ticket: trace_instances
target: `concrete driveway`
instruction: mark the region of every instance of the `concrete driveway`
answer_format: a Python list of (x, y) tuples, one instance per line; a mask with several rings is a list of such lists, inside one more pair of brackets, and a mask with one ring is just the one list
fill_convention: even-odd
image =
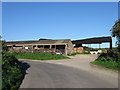
[(30, 64), (30, 68), (28, 68), (27, 73), (20, 87), (21, 88), (118, 88), (118, 72), (117, 72), (110, 70), (95, 66), (96, 65), (92, 65), (89, 63), (97, 58), (97, 55), (77, 55), (72, 57), (70, 58), (72, 59), (58, 60), (49, 60), (45, 61), (31, 60), (20, 60), (27, 63)]

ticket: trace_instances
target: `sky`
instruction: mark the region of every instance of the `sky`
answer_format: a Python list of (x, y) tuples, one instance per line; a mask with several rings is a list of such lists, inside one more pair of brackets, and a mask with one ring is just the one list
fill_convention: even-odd
[[(9, 41), (16, 41), (23, 40), (21, 41), (28, 40), (37, 40), (41, 38), (54, 39), (69, 39), (73, 40), (90, 38), (94, 37), (111, 36), (110, 30), (118, 18), (118, 3), (116, 2), (3, 2), (2, 5), (2, 36), (4, 40)], [(106, 43), (101, 45), (101, 47), (109, 47), (109, 43)], [(114, 37), (113, 40), (113, 48), (115, 45), (116, 40)], [(99, 47), (99, 45), (93, 45), (90, 47)]]

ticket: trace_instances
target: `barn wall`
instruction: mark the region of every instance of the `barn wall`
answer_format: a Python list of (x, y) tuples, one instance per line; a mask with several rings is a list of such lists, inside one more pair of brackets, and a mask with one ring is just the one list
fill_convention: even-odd
[[(8, 50), (11, 52), (32, 52), (32, 45), (25, 45), (23, 46), (19, 47), (21, 46), (17, 47), (19, 46), (14, 46), (8, 47)], [(25, 47), (28, 47), (28, 49), (25, 49)]]
[(71, 41), (69, 41), (68, 45), (67, 54), (72, 54), (74, 49), (74, 47)]
[[(20, 47), (13, 45), (15, 46), (8, 46), (8, 50), (11, 52), (23, 52), (30, 53), (35, 52), (39, 53), (42, 52), (46, 52), (55, 54), (55, 51), (57, 50), (63, 53), (64, 55), (65, 51), (65, 45), (56, 45), (56, 50), (55, 49), (55, 45), (50, 45), (52, 46), (48, 45), (36, 45), (38, 46), (34, 45), (23, 45)], [(40, 46), (40, 47), (39, 48), (39, 46)]]

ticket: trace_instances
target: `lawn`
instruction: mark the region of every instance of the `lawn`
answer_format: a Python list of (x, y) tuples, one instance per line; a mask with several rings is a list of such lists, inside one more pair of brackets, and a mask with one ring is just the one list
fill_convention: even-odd
[(15, 52), (13, 53), (17, 59), (27, 59), (40, 60), (52, 60), (65, 59), (69, 59), (71, 58), (61, 55), (59, 55), (55, 54), (57, 55), (53, 55), (50, 53), (24, 53), (22, 52), (16, 53)]

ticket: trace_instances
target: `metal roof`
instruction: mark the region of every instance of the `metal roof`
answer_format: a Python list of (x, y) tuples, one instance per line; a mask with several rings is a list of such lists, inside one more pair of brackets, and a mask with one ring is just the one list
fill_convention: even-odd
[[(4, 44), (9, 45), (14, 45), (18, 44), (16, 45), (23, 44), (39, 44), (44, 45), (42, 44), (48, 45), (46, 44), (50, 45), (48, 44), (54, 44), (52, 45), (57, 44), (66, 44), (70, 41), (72, 40), (68, 39), (61, 39), (57, 40), (47, 39), (39, 39), (41, 40), (37, 40), (23, 41), (9, 41)], [(85, 39), (79, 40), (75, 40), (71, 42), (74, 44), (100, 44), (104, 42), (112, 42), (112, 38), (109, 36), (107, 37), (97, 37)]]
[(100, 44), (104, 42), (112, 42), (112, 38), (109, 36), (107, 37), (97, 37), (85, 39), (79, 40), (75, 40), (71, 42), (74, 44)]

